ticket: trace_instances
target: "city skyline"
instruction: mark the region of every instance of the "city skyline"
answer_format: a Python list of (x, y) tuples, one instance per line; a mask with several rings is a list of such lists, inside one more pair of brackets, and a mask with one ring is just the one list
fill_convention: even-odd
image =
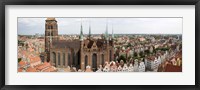
[[(89, 25), (91, 28), (91, 33), (94, 34), (101, 34), (105, 33), (106, 29), (106, 23), (108, 26), (108, 33), (111, 34), (113, 29), (114, 34), (182, 34), (182, 18), (56, 18), (56, 19), (58, 22), (58, 33), (61, 34), (80, 34), (80, 26), (82, 21), (83, 29), (83, 34), (88, 34), (89, 32)], [(40, 34), (44, 34), (45, 28), (44, 23), (45, 25), (45, 19), (47, 18), (18, 18), (18, 35), (35, 35), (36, 33)]]
[[(110, 23), (117, 25), (117, 22), (113, 22), (116, 20), (122, 20), (118, 26), (126, 25), (131, 23), (132, 26), (134, 20), (131, 18), (115, 19), (110, 22), (112, 20), (104, 18), (104, 23), (103, 18), (99, 18), (103, 22), (98, 21), (96, 25), (105, 24), (105, 34), (100, 36), (91, 35), (92, 28), (91, 30), (90, 25), (92, 19), (75, 19), (69, 18), (72, 20), (77, 20), (74, 24), (80, 21), (80, 34), (76, 37), (68, 35), (60, 37), (59, 29), (59, 21), (52, 17), (44, 19), (45, 32), (44, 37), (37, 36), (21, 35), (18, 36), (18, 72), (182, 72), (182, 36), (161, 34), (159, 36), (150, 34), (148, 35), (130, 35), (132, 31), (127, 31), (129, 27), (124, 27), (123, 32), (128, 32), (129, 35), (120, 35), (115, 38), (113, 33), (111, 37), (108, 34), (108, 27)], [(83, 24), (86, 24), (87, 20), (88, 26), (89, 35), (84, 38), (83, 33)], [(29, 23), (30, 26), (38, 25), (34, 22), (31, 22), (25, 19), (19, 22)], [(156, 22), (155, 19), (147, 19), (140, 19), (139, 21), (151, 22), (152, 23)], [(154, 33), (168, 33), (166, 32), (161, 32), (156, 28), (157, 31), (152, 32)], [(66, 23), (66, 20), (62, 23), (69, 26), (71, 25), (75, 28), (72, 24)], [(164, 26), (170, 26), (166, 22), (171, 20), (167, 19)], [(73, 30), (69, 30), (69, 32), (73, 32)], [(96, 18), (92, 20), (98, 20)], [(35, 22), (38, 22), (37, 18)], [(113, 31), (112, 27), (110, 31)], [(157, 25), (160, 20), (158, 20)]]

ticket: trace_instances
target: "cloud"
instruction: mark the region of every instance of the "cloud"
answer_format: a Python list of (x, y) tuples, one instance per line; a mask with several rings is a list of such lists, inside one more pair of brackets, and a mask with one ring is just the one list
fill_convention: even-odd
[(40, 24), (44, 24), (45, 22), (45, 18), (18, 18), (18, 23), (19, 23), (29, 26), (36, 26)]
[[(89, 24), (90, 22), (92, 34), (101, 34), (105, 32), (106, 28), (106, 23), (108, 23), (109, 34), (110, 33), (112, 32), (112, 26), (114, 30), (114, 33), (119, 34), (165, 34), (182, 34), (182, 18), (56, 18), (58, 25), (59, 34), (78, 34), (80, 33), (80, 29), (81, 21), (82, 21), (83, 28), (83, 32), (84, 34), (88, 34), (89, 30)], [(18, 24), (19, 28), (18, 30), (19, 34), (27, 34), (44, 33), (45, 29), (44, 30), (45, 19), (47, 18), (18, 18)]]

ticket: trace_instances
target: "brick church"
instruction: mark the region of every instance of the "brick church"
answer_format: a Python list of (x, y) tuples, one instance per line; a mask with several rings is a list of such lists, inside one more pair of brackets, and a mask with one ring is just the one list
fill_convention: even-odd
[(104, 65), (105, 62), (109, 62), (113, 60), (114, 56), (114, 37), (113, 32), (111, 38), (108, 33), (108, 27), (106, 24), (106, 31), (104, 36), (99, 39), (95, 39), (91, 37), (91, 29), (89, 25), (89, 33), (87, 37), (84, 37), (87, 39), (84, 39), (83, 31), (83, 27), (81, 23), (80, 30), (80, 32), (79, 39), (69, 40), (59, 40), (58, 30), (58, 26), (57, 22), (55, 18), (47, 18), (45, 24), (45, 48), (46, 58), (47, 62), (49, 62), (53, 65), (58, 68), (64, 68), (69, 66), (71, 67), (75, 67), (78, 69), (85, 70), (85, 69), (87, 65), (91, 66), (93, 70), (97, 70), (98, 66), (100, 65)]

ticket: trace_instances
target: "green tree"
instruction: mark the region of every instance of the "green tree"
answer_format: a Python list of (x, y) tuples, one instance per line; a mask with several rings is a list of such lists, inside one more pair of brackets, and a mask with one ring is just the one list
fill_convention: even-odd
[(132, 46), (131, 43), (128, 43), (127, 47), (131, 47)]
[(120, 55), (119, 59), (118, 60), (119, 63), (121, 59), (122, 60), (126, 63), (126, 59), (124, 55)]
[(150, 50), (145, 50), (145, 54), (149, 55), (150, 54)]
[(135, 51), (134, 56), (135, 57), (137, 57), (137, 53)]
[(18, 63), (23, 59), (19, 58), (18, 58)]

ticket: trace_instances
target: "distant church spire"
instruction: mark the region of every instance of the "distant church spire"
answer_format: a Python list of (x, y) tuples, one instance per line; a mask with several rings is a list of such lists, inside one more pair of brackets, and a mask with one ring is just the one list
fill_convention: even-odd
[(109, 36), (108, 33), (108, 19), (106, 23), (106, 26), (105, 37), (107, 41)]
[(80, 37), (79, 37), (82, 42), (83, 40), (83, 31), (82, 22), (82, 18), (81, 21), (81, 26)]
[(91, 38), (91, 24), (89, 22), (89, 38)]
[(112, 39), (114, 39), (113, 27), (113, 24), (112, 27)]

